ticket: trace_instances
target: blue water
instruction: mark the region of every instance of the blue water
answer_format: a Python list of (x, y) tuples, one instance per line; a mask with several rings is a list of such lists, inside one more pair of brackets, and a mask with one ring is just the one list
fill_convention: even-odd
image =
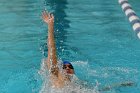
[[(135, 34), (130, 25), (129, 22), (122, 11), (120, 6), (116, 0), (51, 0), (12, 0), (11, 2), (4, 0), (0, 0), (0, 65), (0, 93), (39, 93), (43, 82), (38, 72), (40, 70), (42, 61), (41, 61), (47, 54), (46, 41), (47, 31), (47, 27), (42, 21), (40, 16), (43, 9), (47, 9), (55, 14), (55, 35), (59, 59), (72, 61), (74, 66), (77, 77), (83, 81), (88, 81), (88, 87), (93, 88), (97, 81), (99, 84), (99, 89), (105, 86), (114, 85), (123, 82), (127, 81), (131, 81), (135, 83), (132, 87), (115, 87), (108, 91), (103, 91), (100, 93), (139, 93), (140, 89), (140, 67), (139, 58), (140, 52), (140, 41)], [(139, 8), (140, 4), (138, 0), (128, 0), (137, 14), (140, 18), (140, 12)]]

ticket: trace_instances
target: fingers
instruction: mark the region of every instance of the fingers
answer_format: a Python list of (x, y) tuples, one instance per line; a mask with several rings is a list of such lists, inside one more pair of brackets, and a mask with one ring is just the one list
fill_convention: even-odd
[(54, 19), (54, 17), (52, 13), (48, 13), (49, 20), (50, 19)]
[(49, 17), (47, 12), (45, 11), (43, 11), (42, 16), (43, 19), (47, 18), (48, 20)]
[(54, 18), (53, 14), (50, 14), (51, 18), (53, 18), (54, 20)]
[(54, 18), (53, 14), (49, 13), (45, 11), (43, 11), (42, 14), (42, 19), (47, 23), (54, 22)]
[(45, 11), (43, 11), (42, 15), (43, 19), (47, 18), (48, 19), (53, 18), (54, 20), (54, 18), (53, 14), (49, 13)]

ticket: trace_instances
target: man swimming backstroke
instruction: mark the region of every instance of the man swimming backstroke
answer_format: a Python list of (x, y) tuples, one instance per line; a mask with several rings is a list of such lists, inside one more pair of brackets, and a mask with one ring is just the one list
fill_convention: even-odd
[[(62, 88), (66, 86), (67, 85), (69, 85), (72, 79), (70, 78), (74, 76), (74, 68), (70, 62), (68, 61), (63, 61), (62, 67), (59, 67), (58, 64), (58, 60), (56, 52), (56, 46), (54, 36), (54, 18), (53, 14), (47, 13), (49, 12), (44, 11), (42, 14), (42, 17), (44, 21), (48, 26), (48, 41), (47, 45), (48, 49), (48, 57), (45, 63), (46, 65), (47, 63), (47, 67), (50, 73), (50, 77), (51, 85), (56, 88)], [(101, 89), (98, 90), (100, 91), (107, 91), (115, 87), (128, 86), (133, 86), (134, 84), (134, 82), (130, 82), (130, 81), (128, 82), (124, 82), (112, 85), (109, 87), (105, 87)]]
[(67, 61), (64, 61), (62, 67), (62, 71), (60, 70), (61, 68), (59, 68), (58, 63), (58, 61), (56, 51), (56, 46), (54, 36), (54, 15), (49, 13), (45, 11), (42, 13), (42, 17), (44, 21), (48, 26), (48, 41), (47, 45), (48, 49), (48, 57), (45, 63), (47, 64), (47, 67), (50, 73), (51, 85), (54, 87), (59, 88), (63, 88), (64, 86), (69, 84), (70, 81), (71, 83), (71, 77), (74, 73), (74, 69), (71, 63)]

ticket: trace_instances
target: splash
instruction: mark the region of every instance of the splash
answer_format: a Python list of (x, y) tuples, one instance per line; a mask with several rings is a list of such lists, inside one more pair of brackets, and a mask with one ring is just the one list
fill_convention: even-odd
[[(97, 88), (98, 87), (93, 88), (93, 89), (83, 86), (85, 82), (80, 80), (74, 75), (73, 74), (72, 79), (70, 83), (66, 86), (60, 89), (59, 87), (59, 89), (57, 88), (52, 87), (49, 80), (50, 80), (49, 77), (49, 73), (46, 67), (45, 60), (44, 58), (42, 61), (41, 67), (39, 73), (41, 76), (43, 80), (42, 88), (41, 89), (39, 93), (99, 93), (97, 90), (96, 92)], [(62, 61), (58, 62), (61, 63), (61, 62)]]

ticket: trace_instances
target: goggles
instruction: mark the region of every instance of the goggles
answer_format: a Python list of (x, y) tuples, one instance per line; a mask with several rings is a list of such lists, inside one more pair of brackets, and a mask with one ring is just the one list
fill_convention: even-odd
[(68, 65), (64, 64), (63, 67), (63, 69), (66, 69), (67, 67), (71, 69), (74, 69), (72, 65), (70, 64)]

